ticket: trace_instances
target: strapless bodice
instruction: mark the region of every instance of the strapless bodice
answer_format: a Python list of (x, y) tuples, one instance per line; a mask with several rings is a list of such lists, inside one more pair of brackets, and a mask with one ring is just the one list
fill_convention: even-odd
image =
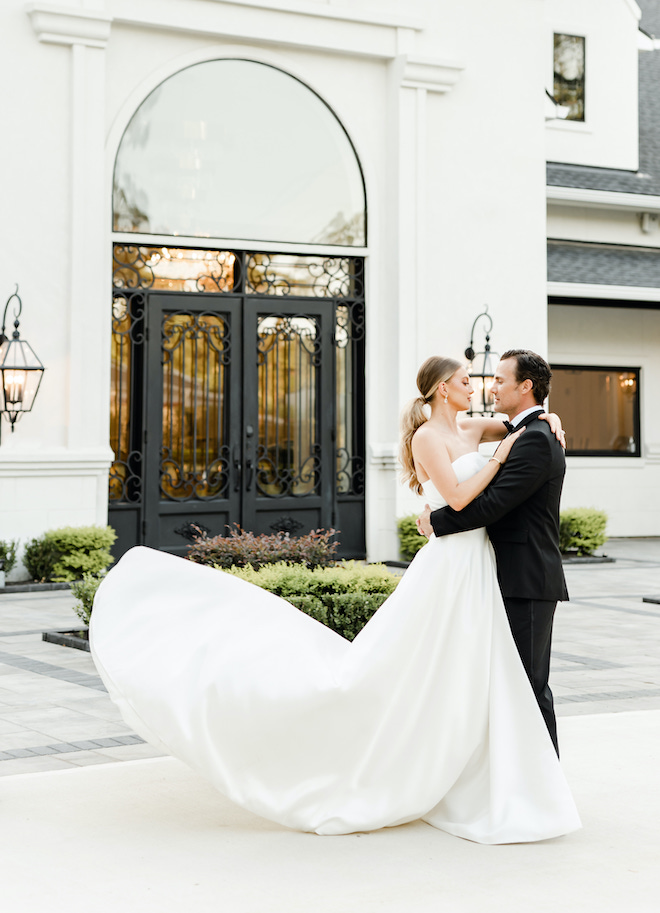
[[(462, 455), (451, 463), (459, 482), (463, 482), (478, 472), (485, 464), (488, 460), (488, 457), (476, 451)], [(422, 484), (425, 498), (431, 509), (437, 509), (448, 505), (447, 503), (430, 479)]]

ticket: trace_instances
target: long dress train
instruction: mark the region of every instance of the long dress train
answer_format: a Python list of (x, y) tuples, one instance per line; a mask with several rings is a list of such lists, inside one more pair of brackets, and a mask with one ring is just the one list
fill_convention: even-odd
[[(342, 834), (395, 825), (421, 818), (437, 828), (482, 843), (535, 841), (567, 833), (581, 826), (578, 814), (513, 641), (496, 579), (493, 550), (483, 529), (432, 540), (417, 555), (394, 592), (351, 643), (276, 596), (225, 573), (143, 547), (131, 549), (101, 584), (95, 601), (90, 632), (92, 654), (100, 674), (127, 723), (145, 739), (192, 766), (237, 804), (289, 827), (321, 834)], [(472, 452), (453, 463), (459, 480), (468, 478), (483, 465), (483, 457)], [(423, 487), (434, 507), (445, 503), (430, 482)]]

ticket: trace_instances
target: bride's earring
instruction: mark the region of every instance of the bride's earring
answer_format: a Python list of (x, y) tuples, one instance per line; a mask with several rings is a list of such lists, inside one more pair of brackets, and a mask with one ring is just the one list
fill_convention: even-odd
[(449, 395), (445, 394), (444, 401), (445, 404), (447, 404), (448, 400), (448, 396)]

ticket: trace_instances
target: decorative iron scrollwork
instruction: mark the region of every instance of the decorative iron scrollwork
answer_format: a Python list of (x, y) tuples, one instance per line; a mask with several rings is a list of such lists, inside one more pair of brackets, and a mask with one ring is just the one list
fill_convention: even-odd
[(337, 490), (339, 494), (363, 495), (365, 490), (365, 461), (361, 456), (351, 455), (347, 449), (343, 448), (337, 448), (337, 465), (336, 474)]
[(312, 454), (297, 467), (293, 454), (289, 450), (284, 453), (276, 451), (274, 457), (269, 453), (273, 448), (266, 449), (262, 446), (257, 449), (258, 466), (257, 475), (257, 488), (260, 495), (271, 498), (286, 497), (303, 497), (320, 492), (322, 473), (322, 462), (319, 444), (312, 444)]
[(174, 533), (182, 537), (188, 541), (193, 542), (198, 538), (202, 537), (203, 538), (209, 535), (211, 531), (207, 526), (195, 521), (190, 521), (174, 529)]
[(246, 293), (257, 295), (326, 298), (343, 298), (360, 297), (363, 293), (361, 262), (358, 258), (256, 253), (248, 256), (246, 266)]
[(145, 289), (153, 287), (155, 279), (154, 271), (147, 263), (149, 248), (144, 248), (132, 245), (115, 245), (113, 249), (113, 287), (125, 289)]
[(109, 475), (109, 500), (114, 503), (124, 503), (139, 504), (142, 498), (142, 454), (137, 451), (131, 451), (125, 460), (115, 459), (110, 468)]
[(135, 351), (144, 343), (144, 319), (145, 297), (144, 292), (118, 292), (113, 296), (112, 313), (111, 385), (110, 444), (116, 456), (109, 473), (109, 499), (113, 504), (120, 503), (139, 504), (142, 497), (142, 452), (135, 447), (134, 411), (135, 367)]
[(160, 469), (160, 490), (162, 499), (178, 501), (219, 499), (226, 496), (229, 483), (229, 470), (228, 447), (222, 447), (223, 455), (199, 469), (192, 469), (189, 462), (183, 463), (175, 459), (167, 448), (163, 447), (161, 452)]
[(360, 342), (364, 339), (365, 327), (365, 308), (363, 302), (339, 303), (336, 308), (334, 343), (337, 348), (344, 348), (352, 342)]
[[(164, 314), (162, 329), (162, 338), (163, 360), (164, 364), (170, 360), (173, 353), (188, 341), (200, 341), (204, 347), (208, 347), (217, 358), (218, 362), (223, 365), (229, 364), (231, 345), (231, 327), (222, 314), (210, 312), (196, 313), (184, 311), (179, 311), (174, 314)], [(190, 368), (194, 371), (197, 366), (193, 364)]]
[(232, 292), (237, 284), (239, 260), (233, 251), (225, 251), (115, 244), (113, 255), (113, 286), (117, 289), (154, 289), (191, 292)]
[(304, 525), (290, 516), (282, 516), (269, 526), (270, 528), (276, 532), (294, 533), (299, 530), (304, 528)]
[[(269, 352), (276, 346), (282, 344), (291, 344), (295, 347), (299, 347), (307, 355), (311, 356), (311, 363), (315, 366), (319, 366), (321, 362), (321, 350), (320, 328), (317, 319), (304, 314), (295, 315), (273, 314), (260, 316), (258, 330), (257, 351), (259, 364), (263, 364)], [(291, 349), (289, 345), (287, 358), (291, 358)]]

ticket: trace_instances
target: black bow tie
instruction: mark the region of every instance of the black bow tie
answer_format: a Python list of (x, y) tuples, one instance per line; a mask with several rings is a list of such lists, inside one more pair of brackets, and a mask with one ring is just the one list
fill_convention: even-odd
[(510, 422), (505, 420), (503, 423), (504, 424), (506, 428), (508, 433), (511, 433), (514, 429), (514, 425)]

